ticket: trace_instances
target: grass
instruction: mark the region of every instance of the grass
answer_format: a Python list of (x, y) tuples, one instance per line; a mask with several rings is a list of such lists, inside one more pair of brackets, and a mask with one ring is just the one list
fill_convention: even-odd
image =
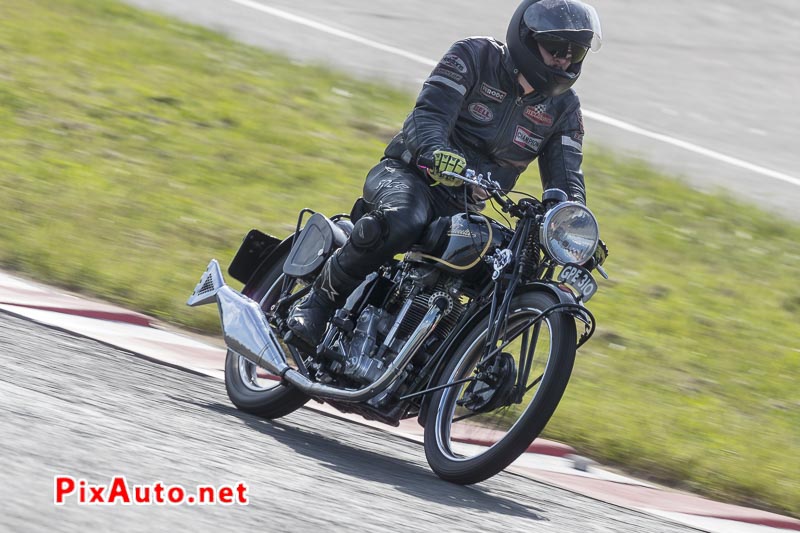
[[(324, 69), (301, 66), (202, 29), (141, 12), (109, 0), (0, 0), (0, 205), (0, 268), (22, 272), (45, 282), (94, 295), (196, 330), (219, 331), (213, 309), (188, 309), (183, 305), (210, 256), (228, 262), (243, 236), (253, 226), (281, 236), (290, 233), (298, 209), (309, 206), (330, 214), (348, 210), (371, 166), (412, 105), (413, 95), (358, 81)], [(572, 382), (546, 434), (574, 445), (580, 452), (649, 478), (721, 499), (800, 516), (800, 362), (800, 227), (721, 195), (700, 194), (636, 161), (616, 159), (598, 146), (589, 145), (585, 164), (590, 202), (612, 252), (607, 265), (612, 278), (590, 304), (600, 323), (597, 335), (579, 354)], [(520, 181), (535, 193), (539, 181), (533, 174)]]

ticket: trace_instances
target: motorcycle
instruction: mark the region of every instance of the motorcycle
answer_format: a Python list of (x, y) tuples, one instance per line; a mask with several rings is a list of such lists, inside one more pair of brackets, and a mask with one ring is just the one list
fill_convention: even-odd
[[(217, 303), (226, 344), (225, 383), (229, 399), (239, 409), (271, 420), (289, 414), (314, 398), (340, 410), (396, 426), (403, 419), (415, 417), (424, 429), (424, 450), (430, 467), (441, 479), (460, 484), (478, 483), (498, 473), (524, 453), (551, 418), (567, 386), (577, 351), (595, 332), (595, 318), (584, 305), (599, 289), (590, 270), (606, 273), (591, 261), (600, 236), (597, 221), (587, 206), (568, 200), (562, 190), (549, 189), (538, 199), (527, 194), (516, 202), (489, 178), (467, 170), (466, 175), (448, 174), (473, 186), (482, 187), (502, 210), (503, 223), (469, 210), (433, 221), (417, 244), (400, 259), (392, 259), (366, 278), (334, 315), (320, 344), (314, 348), (296, 340), (286, 324), (293, 307), (307, 294), (326, 260), (346, 241), (359, 212), (328, 217), (308, 209), (301, 210), (294, 234), (282, 240), (254, 229), (248, 233), (227, 272), (245, 285), (240, 293), (225, 283), (218, 261), (212, 259), (187, 305)], [(476, 434), (486, 446), (475, 445)]]

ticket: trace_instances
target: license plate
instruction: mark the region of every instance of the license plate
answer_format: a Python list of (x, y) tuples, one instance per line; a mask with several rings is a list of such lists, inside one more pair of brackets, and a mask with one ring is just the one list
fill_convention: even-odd
[(559, 281), (568, 285), (578, 292), (582, 301), (586, 302), (594, 295), (597, 290), (597, 284), (588, 270), (576, 264), (566, 264), (559, 274), (558, 279)]

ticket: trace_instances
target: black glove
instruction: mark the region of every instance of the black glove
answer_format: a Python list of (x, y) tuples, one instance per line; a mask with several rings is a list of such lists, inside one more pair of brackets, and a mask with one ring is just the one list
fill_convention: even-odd
[(607, 258), (609, 252), (607, 247), (603, 240), (599, 238), (598, 243), (593, 255), (583, 266), (589, 270), (591, 270), (599, 266), (603, 265)]
[(438, 149), (433, 152), (433, 166), (428, 169), (428, 173), (432, 179), (438, 183), (451, 187), (455, 187), (463, 185), (463, 181), (443, 175), (442, 172), (453, 172), (459, 174), (463, 172), (466, 167), (466, 158), (455, 150), (447, 149)]

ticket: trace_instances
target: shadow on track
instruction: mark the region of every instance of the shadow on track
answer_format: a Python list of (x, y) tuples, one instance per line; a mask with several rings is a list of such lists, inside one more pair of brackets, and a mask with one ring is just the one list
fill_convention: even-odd
[[(253, 429), (291, 448), (298, 454), (312, 459), (322, 466), (346, 475), (391, 486), (400, 492), (428, 501), (452, 507), (460, 507), (480, 512), (496, 513), (538, 521), (547, 521), (540, 509), (532, 508), (511, 499), (495, 496), (478, 486), (462, 486), (442, 481), (427, 468), (413, 462), (354, 447), (334, 439), (310, 427), (298, 428), (291, 421), (265, 420), (223, 404), (195, 404), (213, 411), (238, 418)], [(364, 437), (374, 434), (375, 430), (364, 428)], [(400, 446), (417, 445), (398, 440)]]

